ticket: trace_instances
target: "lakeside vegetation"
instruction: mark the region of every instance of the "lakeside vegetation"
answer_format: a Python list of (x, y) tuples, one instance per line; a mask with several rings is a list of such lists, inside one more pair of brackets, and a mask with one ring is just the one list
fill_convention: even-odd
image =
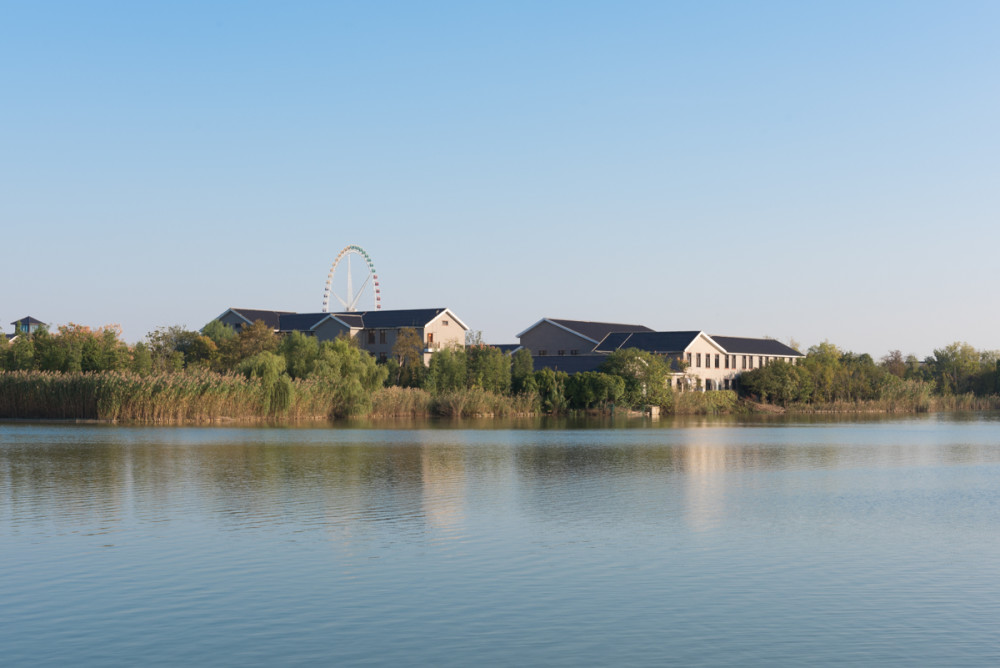
[(0, 418), (88, 419), (148, 423), (202, 422), (219, 420), (284, 421), (365, 417), (417, 417), (516, 416), (578, 412), (642, 411), (654, 406), (673, 414), (714, 414), (744, 412), (911, 412), (1000, 408), (1000, 354), (955, 342), (922, 361), (894, 350), (876, 363), (869, 355), (843, 351), (827, 341), (811, 348), (797, 365), (777, 361), (741, 374), (739, 391), (675, 392), (665, 384), (671, 370), (663, 358), (631, 348), (610, 354), (598, 370), (571, 375), (548, 369), (534, 371), (527, 349), (509, 356), (471, 336), (468, 347), (437, 350), (425, 366), (422, 341), (415, 330), (402, 330), (390, 359), (382, 365), (348, 338), (322, 342), (298, 332), (280, 336), (260, 321), (238, 333), (215, 320), (198, 333), (178, 327), (160, 328), (132, 347), (122, 342), (118, 327), (88, 328), (72, 324), (17, 337), (12, 344), (0, 336)]

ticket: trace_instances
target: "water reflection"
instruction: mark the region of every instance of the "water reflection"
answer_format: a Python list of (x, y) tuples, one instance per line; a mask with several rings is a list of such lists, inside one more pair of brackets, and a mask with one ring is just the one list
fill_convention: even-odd
[[(835, 425), (730, 426), (727, 421), (685, 420), (684, 426), (607, 429), (409, 430), (151, 429), (7, 425), (0, 427), (0, 481), (4, 513), (13, 529), (44, 526), (65, 531), (83, 525), (108, 533), (124, 521), (163, 522), (194, 504), (206, 509), (221, 530), (282, 522), (292, 517), (308, 526), (321, 525), (341, 534), (346, 524), (389, 521), (414, 525), (415, 532), (459, 532), (468, 518), (470, 496), (500, 504), (514, 499), (546, 522), (560, 513), (559, 505), (590, 517), (612, 517), (626, 511), (636, 515), (681, 512), (694, 527), (711, 528), (725, 514), (732, 473), (949, 466), (1000, 462), (1000, 428), (991, 417), (961, 422), (936, 420), (866, 421)], [(567, 499), (567, 486), (587, 492)]]
[(486, 429), (438, 422), (431, 428), (355, 424), (343, 429), (134, 428), (0, 424), (0, 584), (4, 659), (16, 665), (135, 664), (138, 657), (161, 657), (163, 663), (490, 665), (835, 664), (994, 664), (1000, 639), (994, 624), (1000, 576), (1000, 421), (986, 414), (973, 419), (929, 416), (903, 420), (677, 420), (533, 421)]

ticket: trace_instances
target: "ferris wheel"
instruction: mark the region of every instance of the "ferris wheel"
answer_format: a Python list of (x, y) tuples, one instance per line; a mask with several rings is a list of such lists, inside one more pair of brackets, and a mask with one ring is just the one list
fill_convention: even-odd
[[(368, 253), (358, 245), (349, 245), (338, 254), (331, 267), (326, 281), (323, 300), (323, 312), (329, 312), (330, 296), (336, 298), (347, 312), (357, 311), (362, 299), (376, 310), (381, 308), (380, 286), (376, 269)], [(352, 256), (358, 257), (352, 266)], [(358, 288), (354, 290), (354, 284), (359, 284)]]

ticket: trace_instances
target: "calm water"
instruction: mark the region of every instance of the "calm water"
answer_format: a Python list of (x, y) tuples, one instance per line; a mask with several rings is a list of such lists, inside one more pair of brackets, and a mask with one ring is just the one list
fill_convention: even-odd
[(1000, 415), (977, 415), (831, 423), (639, 422), (584, 428), (573, 423), (509, 425), (505, 428), (134, 428), (88, 425), (0, 424), (0, 661), (5, 665), (748, 665), (1000, 665)]

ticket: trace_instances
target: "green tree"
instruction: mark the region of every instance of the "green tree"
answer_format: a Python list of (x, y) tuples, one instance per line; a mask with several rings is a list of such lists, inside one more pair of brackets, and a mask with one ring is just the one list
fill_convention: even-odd
[(529, 350), (525, 348), (520, 348), (511, 356), (511, 392), (516, 395), (528, 392), (537, 392), (537, 387), (534, 381), (533, 359)]
[(395, 384), (405, 387), (419, 387), (423, 384), (426, 373), (426, 367), (424, 363), (424, 344), (417, 330), (409, 327), (399, 329), (392, 351), (392, 355), (399, 363), (398, 376), (391, 381)]
[(34, 345), (31, 337), (23, 334), (16, 337), (13, 342), (9, 347), (7, 369), (10, 370), (33, 370), (35, 361), (35, 354)]
[(511, 359), (496, 347), (481, 344), (466, 347), (466, 382), (469, 387), (479, 387), (487, 391), (499, 394), (509, 394), (511, 383)]
[(320, 347), (320, 353), (313, 372), (312, 377), (333, 387), (334, 397), (331, 414), (338, 417), (363, 414), (371, 410), (373, 393), (385, 383), (387, 372), (383, 365), (378, 365), (370, 354), (342, 338), (336, 340), (323, 342)]
[(132, 348), (129, 369), (133, 372), (141, 376), (147, 376), (152, 372), (153, 364), (152, 355), (146, 343), (142, 342), (138, 342)]
[(203, 327), (201, 333), (211, 339), (217, 346), (221, 346), (223, 342), (233, 338), (237, 335), (236, 331), (230, 326), (217, 319), (213, 320)]
[(299, 331), (293, 331), (283, 338), (278, 347), (278, 351), (285, 359), (288, 373), (293, 379), (306, 378), (312, 373), (319, 355), (320, 343), (314, 336), (309, 336)]
[(260, 378), (262, 389), (262, 412), (271, 415), (276, 415), (287, 411), (291, 404), (294, 388), (291, 380), (285, 372), (286, 364), (284, 356), (268, 351), (263, 351), (242, 361), (238, 370), (249, 378)]
[[(276, 352), (278, 345), (278, 338), (271, 327), (262, 320), (258, 320), (248, 327), (244, 327), (237, 336), (224, 340), (220, 348), (220, 362), (222, 370), (236, 370), (242, 361), (253, 357), (262, 352)], [(183, 352), (187, 352), (188, 345), (177, 349)]]
[(662, 358), (649, 352), (633, 348), (615, 350), (603, 361), (598, 370), (604, 373), (622, 378), (625, 387), (622, 399), (630, 407), (639, 407), (645, 405), (666, 406), (671, 404), (671, 391), (668, 387), (669, 368)]
[(548, 413), (557, 414), (565, 412), (569, 406), (565, 391), (569, 375), (561, 371), (555, 371), (549, 368), (544, 368), (534, 372), (535, 380), (541, 405), (543, 411)]
[(431, 358), (427, 376), (424, 387), (433, 394), (439, 395), (446, 392), (452, 392), (466, 387), (467, 368), (466, 361), (466, 352), (459, 348), (447, 347), (434, 352)]
[(621, 377), (599, 372), (581, 372), (568, 377), (566, 384), (566, 395), (572, 407), (586, 409), (597, 407), (605, 408), (620, 403), (625, 392), (625, 380)]

